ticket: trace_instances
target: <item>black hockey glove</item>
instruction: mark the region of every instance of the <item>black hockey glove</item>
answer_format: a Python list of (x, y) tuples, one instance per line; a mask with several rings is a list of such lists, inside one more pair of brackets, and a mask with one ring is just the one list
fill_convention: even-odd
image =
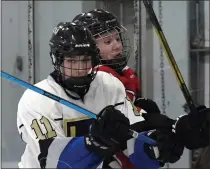
[(145, 120), (140, 122), (135, 123), (131, 125), (131, 129), (136, 130), (134, 131), (140, 132), (149, 130), (158, 129), (166, 129), (171, 130), (172, 128), (172, 124), (175, 122), (173, 121), (175, 120), (171, 119), (165, 115), (161, 114), (153, 113), (142, 113), (142, 115)]
[(176, 120), (171, 119), (164, 115), (160, 114), (146, 113), (142, 113), (143, 118), (144, 117), (145, 121), (135, 123), (135, 124), (131, 125), (132, 129), (139, 132), (143, 130), (162, 129), (167, 129), (172, 130), (176, 134), (176, 138), (188, 149), (192, 149), (191, 150), (205, 147), (209, 145), (210, 131), (209, 127), (210, 123), (210, 109), (203, 106), (197, 107), (198, 111), (198, 115), (196, 118), (197, 124), (196, 122), (195, 126), (193, 121), (196, 119), (192, 119), (191, 114), (191, 113), (184, 115), (179, 116)]
[(153, 100), (144, 98), (137, 98), (135, 102), (134, 101), (134, 105), (141, 108), (147, 112), (148, 113), (153, 113), (160, 114), (160, 110), (158, 106)]
[(157, 104), (152, 100), (143, 98), (138, 98), (134, 103), (134, 105), (141, 108), (147, 112), (148, 113), (143, 114), (142, 116), (144, 117), (145, 121), (138, 122), (134, 124), (130, 125), (132, 126), (131, 128), (136, 131), (139, 132), (156, 129), (171, 129), (173, 121), (174, 120), (172, 120), (166, 116), (162, 115), (159, 109)]
[(163, 164), (168, 163), (174, 163), (178, 161), (182, 155), (183, 154), (184, 146), (185, 145), (180, 144), (177, 140), (175, 136), (175, 134), (168, 130), (164, 130), (158, 131), (160, 130), (156, 130), (151, 133), (148, 134), (148, 136), (156, 141), (159, 152), (159, 156), (157, 158), (153, 153), (150, 146), (147, 146), (147, 144), (145, 144), (145, 150), (148, 154), (148, 155), (154, 159), (156, 159), (161, 163)]
[(198, 116), (196, 118), (197, 123), (191, 122), (196, 120), (192, 119), (191, 120), (192, 116), (190, 112), (188, 115), (183, 115), (178, 117), (174, 123), (173, 126), (173, 131), (176, 135), (178, 139), (180, 139), (183, 144), (185, 144), (186, 148), (191, 149), (196, 149), (203, 148), (209, 145), (210, 143), (209, 139), (210, 133), (210, 108), (206, 108), (205, 106), (201, 106), (197, 108), (198, 112)]
[(93, 121), (93, 122), (90, 128), (89, 133), (85, 138), (85, 140), (86, 146), (89, 151), (94, 152), (99, 155), (105, 158), (110, 156), (114, 154), (119, 151), (121, 147), (121, 143), (125, 143), (129, 138), (128, 134), (130, 127), (129, 119), (125, 117), (125, 115), (120, 112), (121, 111), (115, 109), (114, 106), (108, 106), (101, 111), (98, 116), (98, 119)]

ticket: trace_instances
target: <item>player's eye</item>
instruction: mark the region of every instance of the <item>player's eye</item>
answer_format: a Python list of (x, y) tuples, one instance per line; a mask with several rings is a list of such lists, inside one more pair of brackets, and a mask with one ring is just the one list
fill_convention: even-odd
[(111, 40), (105, 40), (104, 43), (108, 45), (109, 44), (111, 43)]
[(71, 59), (67, 59), (67, 63), (76, 63), (77, 61), (78, 60)]

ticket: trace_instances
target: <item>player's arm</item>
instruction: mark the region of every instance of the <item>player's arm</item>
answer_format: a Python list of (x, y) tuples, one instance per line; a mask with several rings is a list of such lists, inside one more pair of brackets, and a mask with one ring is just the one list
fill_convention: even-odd
[(87, 144), (92, 142), (85, 140), (87, 139), (83, 136), (79, 137), (59, 137), (48, 139), (43, 140), (39, 140), (40, 152), (40, 153), (38, 157), (41, 167), (42, 168), (63, 168), (67, 169), (76, 168), (99, 168), (103, 160), (103, 158), (96, 153), (95, 152), (91, 152), (86, 148)]
[(85, 140), (85, 136), (79, 137), (65, 137), (63, 130), (60, 124), (54, 120), (50, 116), (54, 111), (56, 115), (56, 107), (53, 107), (53, 109), (48, 108), (51, 113), (43, 112), (43, 113), (37, 111), (40, 109), (34, 110), (34, 107), (30, 107), (21, 102), (18, 107), (18, 130), (22, 138), (29, 146), (33, 150), (32, 154), (37, 158), (40, 164), (40, 167), (44, 168), (48, 167), (53, 168), (95, 168), (99, 166), (102, 162), (103, 158), (94, 152), (90, 152), (86, 147), (89, 142)]
[[(130, 167), (128, 168), (134, 167), (138, 169), (144, 168), (158, 168), (162, 165), (155, 157), (155, 159), (149, 156), (150, 153), (145, 151), (144, 149), (144, 145), (148, 143), (148, 146), (156, 146), (156, 142), (145, 135), (140, 135), (138, 139), (135, 139), (128, 136), (128, 132), (131, 127), (128, 118), (118, 110), (113, 107), (112, 109), (111, 106), (109, 112), (105, 113), (104, 116), (108, 118), (102, 120), (107, 122), (108, 123), (101, 122), (101, 124), (108, 125), (100, 129), (106, 129), (106, 131), (112, 131), (111, 136), (108, 137), (115, 140), (113, 141), (118, 141), (119, 145), (119, 151), (121, 151), (126, 150), (125, 154), (121, 154), (118, 152), (113, 154), (115, 158), (117, 158), (119, 165), (123, 166), (126, 168)], [(108, 122), (114, 121), (115, 120), (120, 120), (120, 124), (116, 124), (112, 126), (110, 126)], [(127, 158), (129, 159), (130, 163), (124, 163)], [(127, 142), (127, 146), (123, 145)], [(154, 149), (158, 149), (157, 147)], [(103, 133), (102, 130), (101, 133)]]
[[(153, 113), (148, 114), (143, 112), (142, 116), (144, 117), (145, 121), (145, 127), (149, 128), (153, 127), (154, 129), (167, 130), (173, 132), (173, 133), (176, 137), (186, 148), (191, 150), (196, 149), (202, 148), (208, 146), (210, 140), (209, 135), (209, 131), (210, 131), (209, 127), (210, 121), (210, 109), (205, 107), (206, 106), (199, 106), (197, 109), (197, 113), (192, 113), (181, 115), (176, 119), (171, 119), (165, 115)], [(135, 123), (134, 125), (136, 129), (137, 129), (141, 123)], [(196, 122), (194, 122), (196, 117)]]
[[(99, 117), (96, 121), (95, 119), (92, 130), (92, 136), (98, 140), (96, 141), (100, 141), (104, 144), (106, 144), (106, 148), (104, 145), (104, 152), (98, 153), (105, 158), (109, 158), (109, 156), (116, 154), (116, 156), (119, 151), (123, 151), (122, 150), (123, 145), (121, 145), (127, 141), (128, 141), (129, 152), (128, 157), (133, 164), (136, 168), (159, 168), (160, 164), (158, 160), (148, 156), (150, 153), (145, 151), (144, 148), (145, 143), (146, 143), (153, 146), (157, 143), (148, 137), (149, 136), (144, 135), (140, 135), (138, 139), (131, 139), (132, 137), (128, 135), (129, 130), (130, 126), (128, 118), (126, 118), (124, 114), (123, 114), (113, 106), (109, 106), (105, 108), (99, 113)], [(121, 162), (121, 166), (124, 162), (119, 159), (117, 160)]]
[(178, 161), (181, 157), (183, 153), (184, 147), (184, 145), (180, 143), (177, 139), (174, 134), (169, 131), (166, 131), (154, 130), (152, 131), (147, 131), (140, 133), (138, 139), (131, 139), (127, 142), (130, 144), (130, 148), (135, 148), (132, 150), (133, 149), (128, 150), (128, 156), (131, 162), (138, 168), (156, 168), (164, 166), (165, 163), (174, 163)]
[[(184, 146), (180, 144), (176, 140), (175, 135), (169, 131), (152, 131), (151, 133), (147, 132), (141, 133), (140, 134), (138, 139), (130, 139), (131, 137), (127, 135), (130, 128), (130, 126), (128, 118), (118, 110), (113, 107), (115, 106), (109, 106), (101, 113), (102, 117), (101, 119), (98, 119), (98, 128), (100, 134), (106, 134), (106, 140), (111, 140), (110, 145), (111, 143), (118, 144), (119, 150), (117, 151), (122, 151), (124, 146), (123, 143), (127, 142), (127, 156), (132, 164), (137, 168), (158, 168), (162, 166), (168, 162), (173, 163), (179, 160), (183, 152)], [(120, 159), (118, 156), (118, 153), (115, 152), (115, 155), (122, 166), (124, 159)], [(156, 154), (159, 153), (159, 155)]]
[[(64, 140), (60, 138), (51, 139), (45, 140), (39, 140), (40, 147), (41, 145), (40, 150), (46, 150), (46, 148), (50, 148), (48, 150), (39, 155), (39, 159), (42, 160), (42, 164), (47, 166), (44, 167), (50, 168), (55, 167), (55, 164), (57, 164), (57, 168), (95, 168), (99, 166), (103, 159), (111, 156), (117, 152), (121, 150), (121, 142), (124, 143), (129, 138), (128, 134), (129, 126), (129, 120), (119, 111), (113, 108), (115, 106), (108, 106), (102, 110), (99, 114), (98, 119), (93, 121), (92, 125), (90, 127), (88, 135), (84, 137), (68, 139)], [(57, 150), (58, 155), (53, 154)]]
[[(99, 113), (99, 118), (93, 121), (88, 134), (83, 140), (83, 137), (69, 140), (69, 139), (65, 141), (61, 139), (57, 138), (49, 140), (38, 141), (38, 142), (46, 145), (42, 145), (45, 151), (49, 144), (55, 149), (49, 149), (48, 153), (44, 153), (48, 155), (47, 158), (47, 168), (52, 168), (59, 161), (57, 168), (78, 168), (82, 167), (93, 168), (98, 166), (104, 158), (110, 157), (111, 155), (115, 154), (121, 150), (121, 144), (128, 140), (129, 148), (130, 148), (129, 157), (130, 160), (136, 168), (159, 168), (163, 163), (163, 157), (157, 156), (159, 151), (157, 146), (160, 146), (159, 143), (150, 138), (147, 132), (140, 134), (138, 139), (130, 139), (131, 137), (127, 135), (130, 127), (129, 120), (120, 111), (115, 109), (114, 106), (108, 106)], [(56, 149), (59, 154), (59, 158), (53, 154), (52, 150), (55, 151)], [(38, 157), (46, 164), (45, 159), (41, 159), (44, 155)], [(80, 157), (85, 159), (78, 160), (75, 154)], [(144, 148), (147, 143), (148, 146), (148, 150)], [(64, 143), (65, 148), (63, 149), (62, 143)], [(94, 152), (96, 155), (90, 157)], [(151, 145), (153, 150), (149, 150)], [(86, 155), (84, 154), (84, 150), (86, 151)], [(88, 160), (91, 158), (91, 161)], [(158, 159), (161, 158), (161, 161)], [(85, 143), (81, 144), (78, 143)]]

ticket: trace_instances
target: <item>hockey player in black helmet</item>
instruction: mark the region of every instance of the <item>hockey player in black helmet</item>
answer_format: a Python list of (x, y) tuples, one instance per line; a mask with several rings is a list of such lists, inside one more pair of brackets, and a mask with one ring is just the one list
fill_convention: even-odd
[[(71, 27), (72, 31), (68, 31), (70, 28), (66, 25), (70, 23), (60, 23), (53, 29), (53, 34), (50, 40), (50, 54), (55, 71), (52, 75), (55, 79), (64, 89), (68, 96), (75, 99), (83, 98), (88, 91), (90, 84), (96, 76), (96, 71), (92, 70), (92, 66), (96, 65), (99, 55), (94, 41), (90, 33), (86, 28), (81, 28), (84, 30), (78, 31), (80, 27), (77, 26)], [(78, 96), (73, 95), (69, 92), (72, 91), (78, 95)]]
[(127, 29), (119, 23), (116, 17), (111, 13), (107, 11), (100, 9), (96, 9), (87, 13), (83, 13), (76, 16), (73, 20), (74, 23), (80, 24), (87, 27), (91, 32), (96, 40), (100, 40), (110, 36), (116, 36), (116, 39), (122, 44), (120, 48), (112, 53), (110, 56), (107, 51), (103, 52), (103, 49), (99, 47), (101, 46), (98, 44), (99, 48), (102, 52), (100, 56), (100, 64), (106, 65), (112, 68), (117, 71), (121, 71), (127, 64), (127, 62), (130, 56), (131, 49), (129, 39), (127, 33)]
[(131, 50), (130, 43), (128, 36), (127, 30), (124, 26), (120, 25), (120, 24), (116, 16), (109, 12), (102, 9), (95, 9), (86, 13), (82, 13), (76, 16), (72, 21), (76, 23), (87, 27), (91, 32), (96, 39), (96, 43), (100, 51), (100, 61), (98, 71), (102, 71), (110, 73), (121, 81), (125, 87), (128, 96), (131, 101), (136, 105), (138, 110), (143, 109), (147, 111), (151, 111), (154, 113), (161, 113), (156, 103), (149, 99), (139, 98), (140, 90), (140, 81), (136, 73), (132, 69), (127, 66), (127, 62), (129, 58)]
[[(17, 127), (22, 139), (26, 142), (26, 147), (19, 164), (19, 168), (101, 168), (104, 160), (122, 149), (121, 144), (125, 144), (129, 140), (127, 147), (128, 154), (127, 159), (131, 161), (136, 168), (157, 168), (161, 166), (162, 160), (157, 159), (155, 154), (158, 149), (156, 146), (156, 142), (146, 135), (150, 132), (145, 132), (139, 135), (138, 139), (131, 138), (128, 134), (130, 125), (144, 120), (141, 116), (135, 114), (132, 104), (126, 97), (124, 87), (120, 81), (114, 77), (104, 72), (98, 72), (91, 69), (97, 64), (98, 51), (94, 39), (87, 28), (68, 22), (58, 24), (54, 29), (52, 37), (50, 40), (50, 53), (55, 70), (45, 79), (34, 85), (53, 94), (71, 102), (94, 113), (98, 114), (98, 119), (94, 120), (71, 108), (34, 92), (29, 89), (25, 91), (18, 104), (17, 119)], [(118, 168), (123, 166), (118, 163)], [(145, 143), (147, 145), (145, 150)]]

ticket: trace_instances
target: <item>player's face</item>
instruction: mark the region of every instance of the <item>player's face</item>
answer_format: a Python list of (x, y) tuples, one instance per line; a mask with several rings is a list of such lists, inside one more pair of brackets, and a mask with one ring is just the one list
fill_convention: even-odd
[(81, 56), (77, 56), (66, 58), (65, 57), (63, 64), (61, 68), (62, 72), (65, 76), (65, 78), (72, 77), (78, 77), (87, 76), (88, 74), (88, 73), (92, 67), (91, 58), (91, 56), (79, 55)]
[(121, 40), (118, 32), (117, 31), (113, 31), (108, 34), (101, 35), (101, 37), (96, 39), (96, 43), (97, 45), (100, 50), (100, 56), (107, 60), (114, 59), (120, 57), (121, 57), (122, 52), (123, 48)]

